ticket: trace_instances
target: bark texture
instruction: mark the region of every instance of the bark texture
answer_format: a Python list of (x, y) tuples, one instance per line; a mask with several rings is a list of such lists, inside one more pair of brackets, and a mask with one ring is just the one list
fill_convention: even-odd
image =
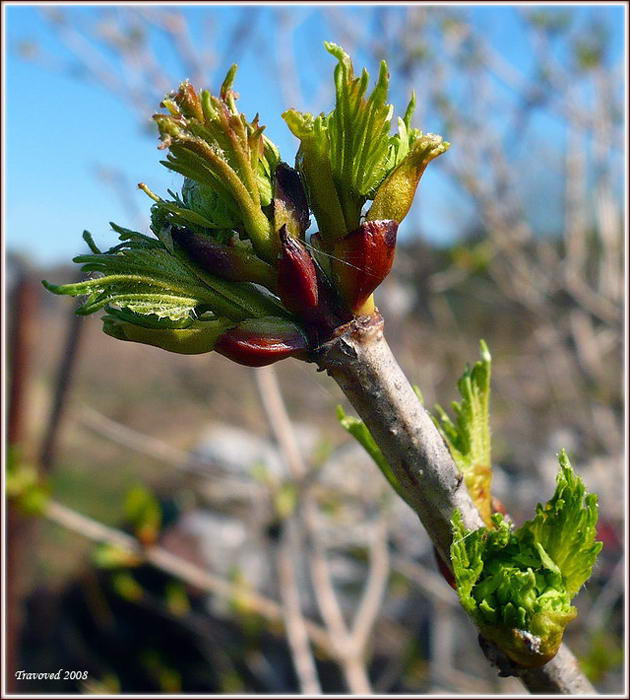
[(396, 361), (383, 335), (383, 321), (379, 314), (359, 318), (341, 328), (341, 333), (318, 349), (314, 358), (320, 368), (333, 377), (369, 429), (403, 488), (409, 504), (418, 515), (444, 560), (450, 562), (451, 525), (450, 521), (454, 508), (460, 508), (467, 529), (476, 529), (482, 526), (483, 522), (466, 489), (462, 476), (453, 461), (448, 448)]
[[(451, 526), (450, 522), (453, 511), (458, 508), (468, 529), (477, 529), (484, 524), (468, 493), (447, 446), (401, 370), (384, 337), (382, 317), (377, 313), (368, 317), (360, 317), (340, 328), (336, 336), (313, 352), (312, 360), (335, 380), (369, 429), (403, 488), (408, 502), (417, 514), (445, 562), (450, 562)], [(574, 656), (563, 644), (557, 656), (540, 669), (516, 670), (512, 665), (511, 672), (517, 674), (531, 693), (564, 694), (595, 694), (593, 687), (581, 672)]]

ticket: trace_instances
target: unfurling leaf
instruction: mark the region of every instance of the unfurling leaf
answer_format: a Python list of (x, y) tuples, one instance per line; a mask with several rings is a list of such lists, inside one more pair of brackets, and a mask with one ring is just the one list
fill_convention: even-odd
[(274, 298), (248, 283), (232, 282), (207, 272), (185, 256), (169, 252), (162, 242), (112, 224), (122, 242), (107, 252), (75, 257), (75, 262), (83, 263), (82, 271), (100, 273), (98, 277), (74, 284), (54, 285), (44, 281), (44, 287), (57, 294), (88, 297), (76, 313), (87, 315), (108, 306), (127, 309), (138, 314), (178, 321), (197, 318), (209, 309), (217, 316), (239, 321), (248, 318), (282, 313), (282, 309)]
[(169, 113), (153, 115), (162, 139), (162, 148), (170, 151), (163, 165), (198, 183), (202, 189), (189, 186), (190, 191), (185, 194), (189, 204), (202, 207), (204, 217), (216, 224), (242, 227), (250, 239), (257, 254), (270, 262), (273, 256), (273, 245), (271, 225), (262, 208), (271, 202), (271, 178), (277, 163), (277, 149), (265, 138), (257, 117), (249, 123), (236, 107), (236, 95), (230, 87), (235, 71), (234, 65), (229, 72), (219, 98), (204, 90), (199, 97), (188, 81), (181, 84), (180, 90), (162, 103)]
[(409, 149), (409, 153), (380, 186), (377, 191), (372, 205), (367, 215), (368, 220), (387, 219), (394, 219), (399, 223), (403, 221), (413, 202), (418, 184), (423, 173), (429, 163), (448, 149), (451, 144), (443, 141), (441, 136), (434, 134), (427, 134), (419, 136)]
[(575, 475), (564, 452), (560, 456), (560, 467), (555, 494), (545, 507), (538, 505), (536, 517), (515, 531), (499, 512), (492, 516), (492, 527), (467, 532), (458, 510), (453, 515), (453, 539), (451, 557), (459, 597), (463, 607), (478, 625), (483, 636), (496, 644), (515, 662), (525, 667), (536, 667), (544, 664), (557, 653), (566, 625), (578, 614), (570, 601), (590, 575), (602, 543), (595, 541), (597, 514), (596, 495), (587, 495), (581, 479)]
[(303, 357), (307, 349), (307, 340), (299, 327), (287, 320), (275, 317), (266, 317), (255, 319), (247, 319), (223, 334), (219, 339), (215, 346), (216, 351), (234, 361), (247, 366), (256, 367), (264, 366), (292, 356)]
[(335, 282), (342, 298), (351, 311), (358, 313), (372, 293), (383, 281), (390, 271), (394, 260), (398, 222), (388, 220), (386, 221), (365, 221), (357, 229), (335, 243), (331, 263), (331, 267)]
[(454, 423), (438, 404), (435, 409), (437, 415), (434, 419), (435, 424), (447, 443), (454, 461), (464, 477), (466, 487), (487, 526), (491, 527), (492, 502), (491, 489), (491, 439), (489, 419), (490, 386), (491, 374), (491, 356), (485, 341), (480, 341), (481, 358), (472, 368), (467, 368), (457, 383), (462, 398), (462, 402), (453, 402), (452, 406), (455, 417)]

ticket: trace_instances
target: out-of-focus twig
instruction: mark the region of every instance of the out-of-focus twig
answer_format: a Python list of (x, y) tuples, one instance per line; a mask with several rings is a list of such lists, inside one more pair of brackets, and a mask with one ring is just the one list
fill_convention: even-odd
[[(54, 465), (57, 453), (60, 430), (65, 417), (68, 397), (80, 349), (81, 341), (86, 329), (83, 318), (71, 309), (67, 324), (67, 329), (65, 343), (62, 351), (60, 364), (47, 426), (43, 441), (39, 460), (41, 468), (45, 472), (50, 471)], [(84, 278), (81, 276), (78, 281)]]
[[(77, 412), (75, 418), (79, 424), (118, 444), (152, 458), (172, 465), (178, 468), (197, 473), (195, 465), (190, 466), (191, 455), (185, 451), (179, 449), (155, 437), (141, 433), (106, 416), (90, 406), (83, 404)], [(204, 462), (207, 466), (211, 465)]]
[(386, 513), (376, 523), (373, 531), (369, 551), (369, 563), (368, 576), (360, 603), (354, 618), (351, 635), (353, 645), (363, 652), (366, 648), (375, 623), (381, 609), (384, 594), (386, 589), (390, 571)]
[[(228, 599), (238, 596), (256, 613), (273, 622), (283, 622), (283, 612), (279, 604), (250, 589), (242, 589), (236, 584), (207, 571), (159, 546), (144, 548), (134, 537), (77, 512), (55, 501), (50, 501), (47, 506), (43, 515), (49, 520), (77, 534), (95, 542), (112, 544), (121, 548), (149, 564), (192, 586)], [(327, 633), (315, 622), (305, 621), (305, 627), (311, 639), (325, 652), (331, 653), (330, 643)]]
[(306, 695), (316, 695), (322, 692), (303, 613), (296, 570), (299, 554), (299, 534), (294, 517), (290, 517), (284, 524), (284, 530), (276, 555), (279, 587), (287, 639), (291, 652), (294, 665), (302, 693)]
[[(336, 594), (329, 562), (318, 532), (316, 506), (307, 489), (302, 489), (299, 495), (301, 521), (309, 537), (308, 559), (314, 593), (320, 613), (336, 651), (336, 657), (342, 669), (350, 693), (370, 693), (371, 688), (363, 657), (364, 649), (355, 642), (344, 618), (340, 603)], [(255, 370), (255, 380), (271, 429), (285, 460), (290, 474), (298, 488), (306, 476), (307, 471), (294, 430), (285, 405), (275, 372), (271, 366)], [(373, 588), (366, 603), (367, 607), (363, 624), (374, 621), (373, 600), (378, 592), (381, 577), (380, 568), (372, 582)], [(362, 640), (367, 634), (361, 627)]]

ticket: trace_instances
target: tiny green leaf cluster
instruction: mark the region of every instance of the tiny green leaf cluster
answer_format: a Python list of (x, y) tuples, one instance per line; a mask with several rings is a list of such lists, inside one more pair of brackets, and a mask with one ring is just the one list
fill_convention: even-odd
[(441, 406), (435, 405), (436, 416), (434, 421), (448, 445), (452, 456), (458, 468), (464, 476), (466, 486), (486, 525), (491, 526), (491, 440), (489, 416), (491, 369), (491, 356), (486, 343), (482, 340), (480, 344), (481, 359), (471, 368), (467, 367), (458, 382), (458, 388), (462, 398), (461, 402), (452, 402), (452, 408), (456, 420), (451, 420)]
[(535, 518), (516, 529), (498, 513), (492, 516), (492, 527), (467, 532), (458, 510), (453, 514), (453, 542), (451, 548), (451, 559), (459, 597), (463, 607), (480, 628), (482, 635), (497, 644), (513, 661), (527, 668), (544, 664), (557, 653), (566, 626), (578, 613), (570, 602), (589, 576), (603, 543), (595, 541), (597, 517), (597, 496), (586, 493), (582, 480), (573, 472), (565, 451), (559, 455), (560, 467), (554, 497), (544, 506), (538, 505)]
[(371, 199), (375, 203), (367, 216), (369, 220), (392, 219), (400, 223), (409, 209), (420, 177), (428, 162), (448, 149), (449, 144), (433, 133), (425, 135), (410, 126), (415, 106), (415, 95), (411, 99), (403, 117), (398, 119), (398, 133), (390, 134), (393, 106), (387, 103), (389, 77), (386, 62), (381, 62), (376, 84), (371, 94), (367, 96), (369, 75), (364, 68), (360, 76), (355, 76), (351, 59), (342, 48), (326, 41), (325, 47), (338, 62), (334, 72), (336, 103), (331, 113), (315, 116), (292, 109), (283, 114), (286, 123), (301, 143), (296, 163), (305, 182), (310, 204), (324, 240), (334, 241), (358, 227), (364, 204)]
[[(285, 115), (290, 128), (303, 138), (295, 170), (282, 161), (278, 149), (266, 135), (257, 115), (249, 121), (237, 108), (237, 94), (233, 89), (236, 66), (231, 66), (217, 96), (206, 90), (198, 92), (187, 80), (162, 100), (163, 111), (153, 115), (166, 156), (161, 164), (184, 177), (181, 190), (161, 198), (142, 182), (139, 186), (151, 200), (151, 236), (112, 225), (121, 243), (102, 253), (86, 232), (84, 236), (92, 252), (74, 259), (90, 277), (79, 283), (60, 285), (43, 282), (52, 293), (86, 298), (76, 313), (89, 314), (105, 309), (103, 331), (115, 338), (152, 345), (175, 353), (194, 354), (215, 350), (237, 362), (252, 366), (266, 365), (289, 356), (305, 359), (310, 350), (331, 336), (335, 329), (355, 316), (374, 313), (372, 293), (389, 272), (393, 263), (398, 222), (388, 215), (386, 203), (378, 220), (360, 221), (365, 200), (379, 196), (379, 185), (407, 162), (424, 137), (410, 125), (414, 101), (413, 97), (395, 136), (388, 135), (393, 108), (387, 104), (388, 72), (383, 62), (377, 86), (366, 99), (368, 72), (355, 79), (350, 58), (339, 46), (325, 44), (339, 62), (335, 71), (336, 105), (330, 115), (316, 118), (291, 111)], [(315, 213), (321, 231), (306, 242), (311, 210)], [(343, 244), (338, 249), (329, 247), (330, 233)], [(436, 155), (447, 147), (435, 137)], [(395, 186), (385, 200), (395, 197)], [(415, 194), (416, 178), (410, 191)]]

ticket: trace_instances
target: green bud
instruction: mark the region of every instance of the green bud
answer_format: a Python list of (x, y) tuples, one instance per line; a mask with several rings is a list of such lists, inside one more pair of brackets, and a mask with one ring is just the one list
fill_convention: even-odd
[(146, 344), (179, 354), (203, 354), (213, 350), (219, 337), (234, 324), (226, 319), (216, 319), (209, 321), (191, 321), (186, 328), (176, 327), (155, 327), (151, 328), (126, 321), (118, 315), (114, 315), (110, 309), (110, 313), (102, 318), (104, 332), (117, 339)]
[(429, 162), (446, 151), (451, 144), (443, 141), (441, 136), (433, 134), (422, 135), (411, 145), (409, 153), (395, 169), (378, 188), (372, 205), (367, 215), (367, 220), (392, 219), (401, 223), (407, 214), (412, 204), (419, 181)]
[(186, 207), (199, 214), (212, 223), (214, 228), (237, 228), (241, 222), (241, 215), (235, 208), (232, 200), (224, 197), (212, 187), (189, 178), (184, 178), (181, 192), (183, 202)]
[(483, 636), (496, 644), (515, 662), (525, 667), (536, 667), (547, 663), (558, 651), (565, 627), (578, 614), (570, 601), (589, 577), (603, 543), (595, 541), (597, 516), (596, 496), (586, 494), (582, 481), (576, 477), (564, 452), (560, 456), (560, 467), (555, 495), (545, 506), (538, 505), (536, 517), (515, 531), (499, 512), (492, 515), (492, 527), (467, 532), (458, 510), (453, 515), (453, 539), (451, 557), (459, 597), (463, 607), (478, 625)]

